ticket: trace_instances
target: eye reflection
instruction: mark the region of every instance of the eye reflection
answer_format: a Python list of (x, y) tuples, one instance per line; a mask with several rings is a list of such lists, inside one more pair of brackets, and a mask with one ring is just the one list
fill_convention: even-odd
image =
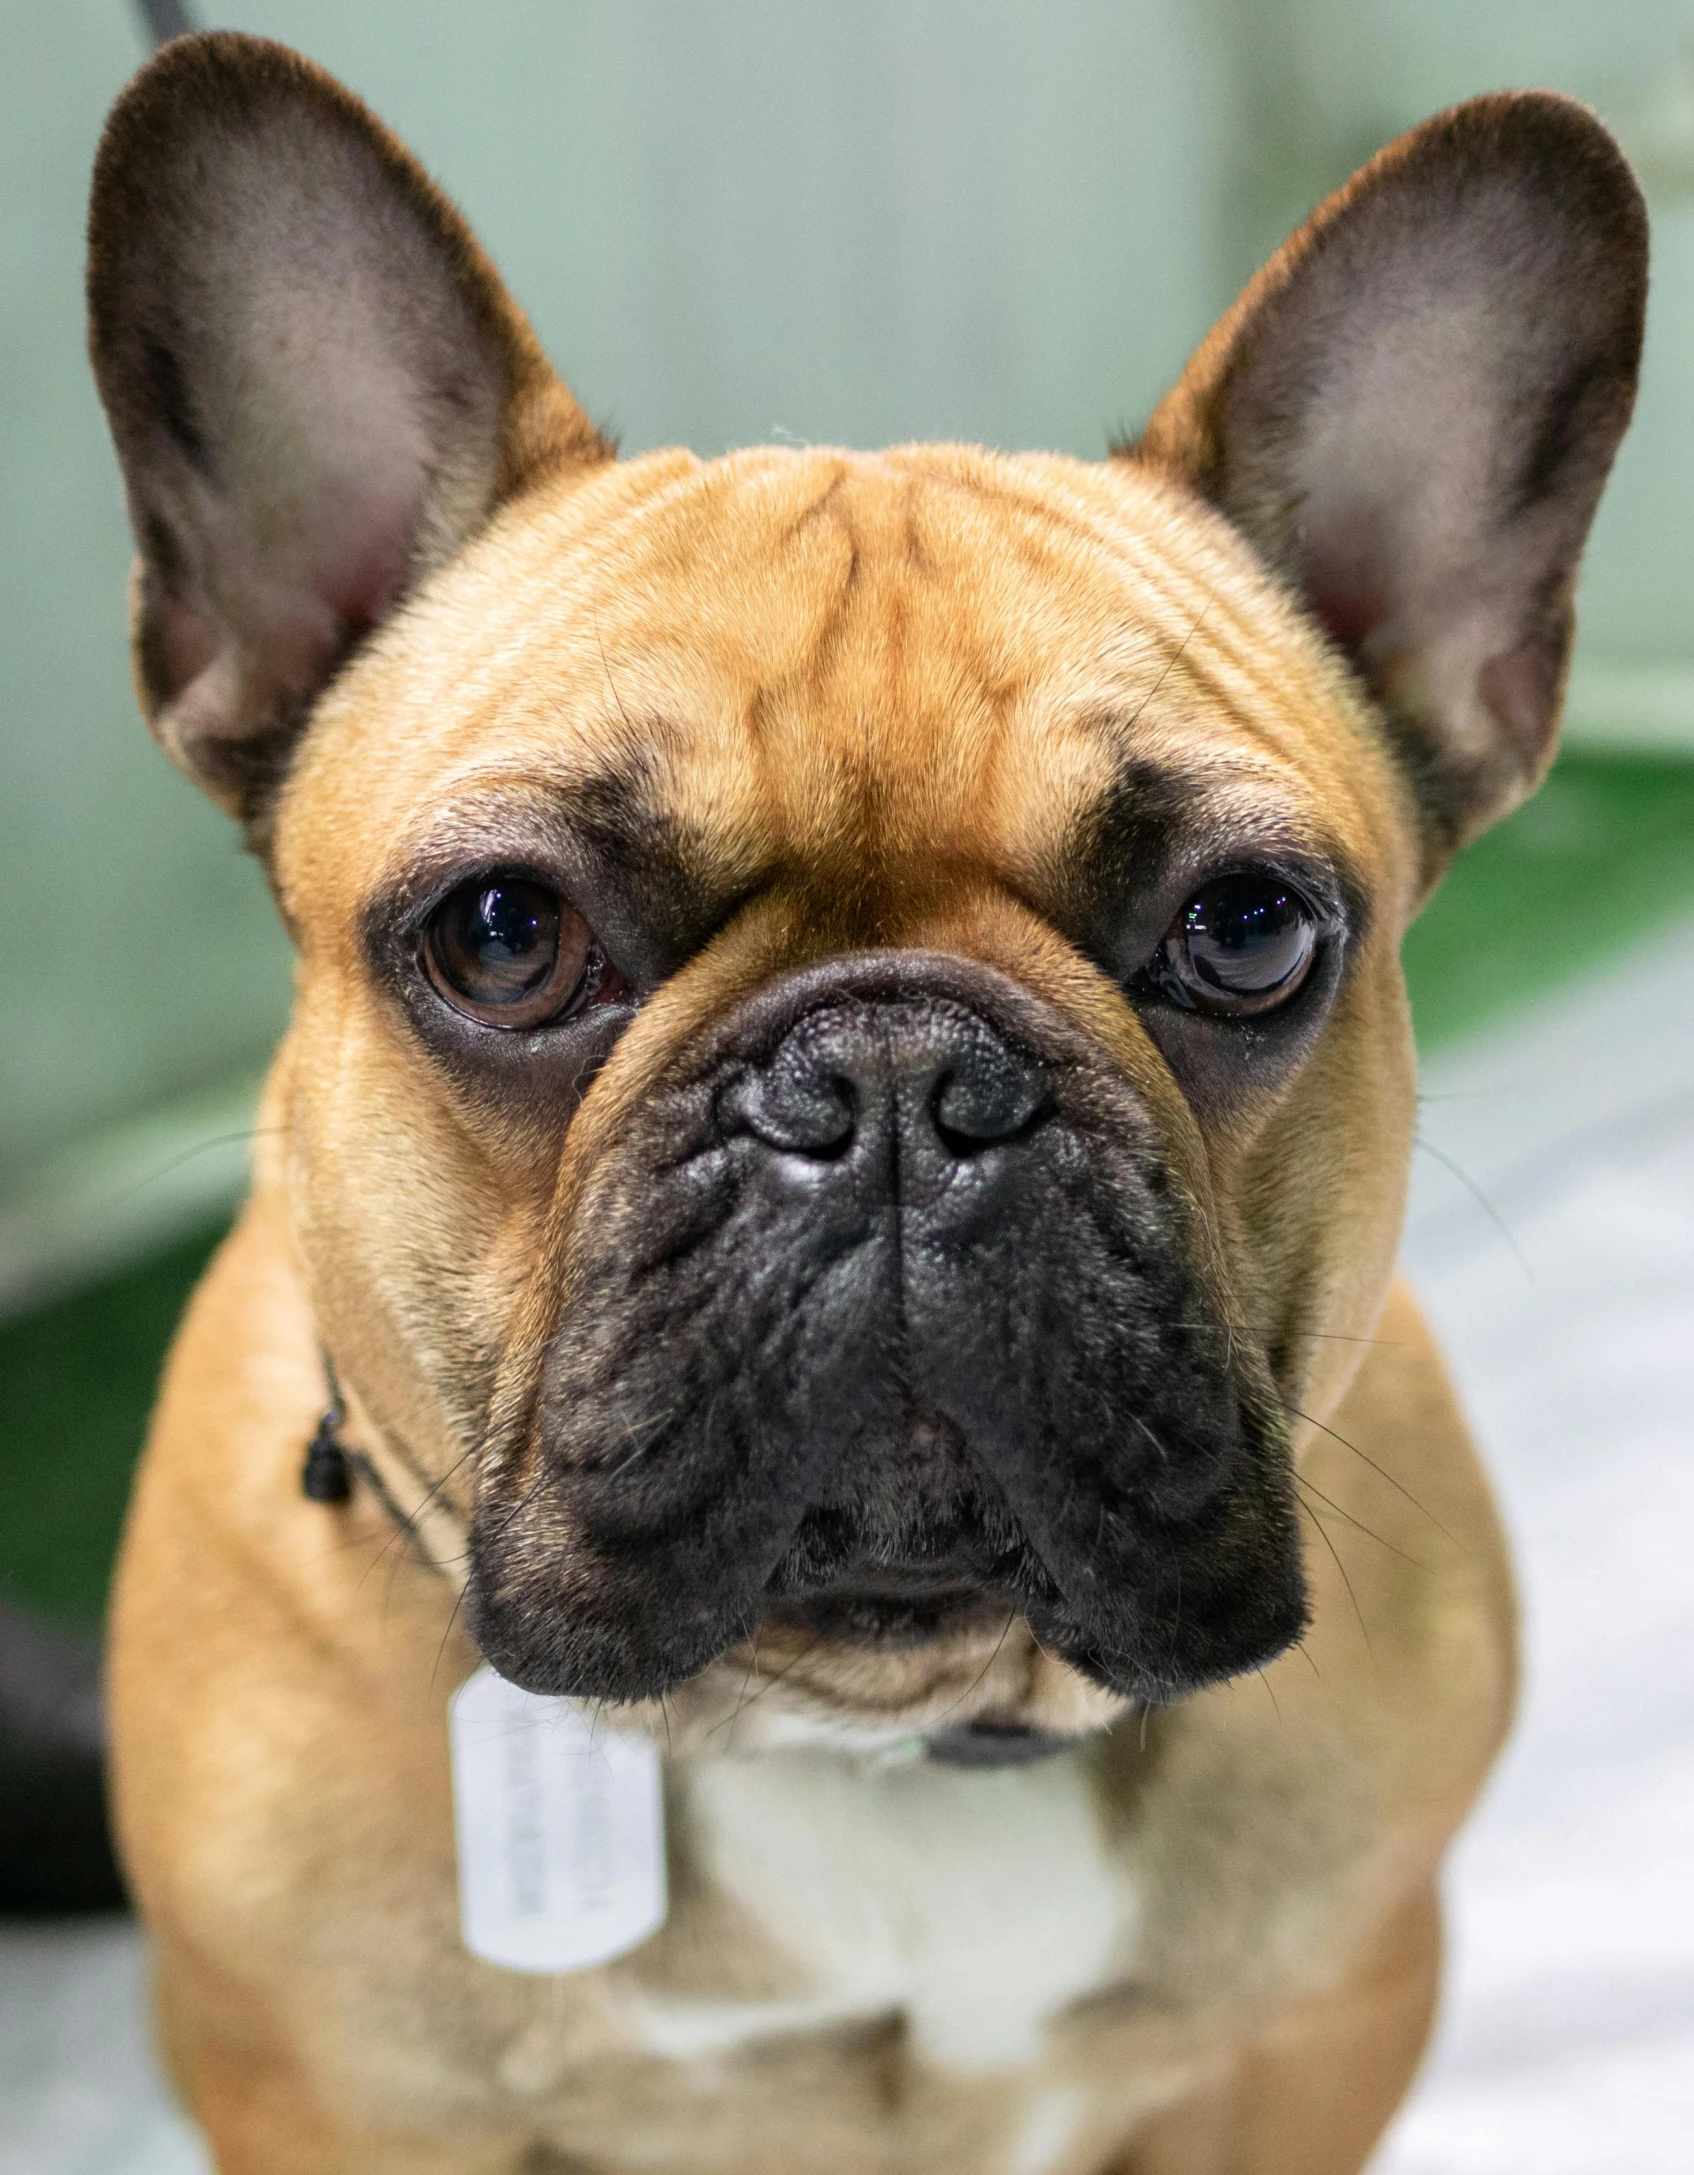
[(1294, 887), (1273, 875), (1245, 872), (1212, 879), (1190, 898), (1172, 924), (1146, 972), (1148, 981), (1167, 999), (1184, 1009), (1235, 1017), (1265, 1013), (1287, 1002), (1306, 981), (1318, 951), (1318, 932), (1312, 908)]
[(493, 875), (473, 879), (459, 886), (434, 912), (424, 933), (423, 959), (433, 985), (451, 1006), (486, 1024), (512, 1029), (538, 1026), (607, 994), (608, 965), (586, 921), (548, 886), (520, 876)]

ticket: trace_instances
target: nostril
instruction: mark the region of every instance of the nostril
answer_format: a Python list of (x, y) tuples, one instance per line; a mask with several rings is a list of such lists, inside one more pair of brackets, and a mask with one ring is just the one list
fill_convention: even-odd
[(843, 1074), (834, 1074), (816, 1092), (805, 1097), (803, 1110), (797, 1104), (790, 1119), (791, 1145), (794, 1150), (821, 1160), (833, 1160), (851, 1149), (858, 1127), (859, 1094), (854, 1082)]
[(934, 1085), (930, 1099), (930, 1117), (936, 1133), (952, 1155), (963, 1158), (1018, 1138), (1030, 1130), (1045, 1108), (1045, 1092), (1038, 1078), (1005, 1052), (1001, 1062), (973, 1063), (949, 1069)]
[(857, 1128), (859, 1094), (852, 1079), (839, 1072), (796, 1077), (792, 1070), (784, 1069), (760, 1075), (745, 1076), (720, 1099), (720, 1120), (727, 1130), (748, 1133), (772, 1149), (818, 1161), (834, 1161), (845, 1155), (852, 1146)]

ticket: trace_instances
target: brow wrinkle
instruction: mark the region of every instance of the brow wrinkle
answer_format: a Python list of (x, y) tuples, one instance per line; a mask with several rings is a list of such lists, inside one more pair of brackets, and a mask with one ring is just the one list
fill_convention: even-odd
[(1148, 706), (1158, 694), (1177, 665), (1209, 612), (1216, 596), (1217, 579), (1214, 575), (1199, 610), (1152, 685), (1123, 724), (1122, 730), (1126, 733), (1132, 729)]

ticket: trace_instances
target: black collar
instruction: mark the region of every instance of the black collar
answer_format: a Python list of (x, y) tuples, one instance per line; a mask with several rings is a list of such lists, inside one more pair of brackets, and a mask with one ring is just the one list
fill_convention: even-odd
[(440, 1575), (441, 1567), (420, 1543), (415, 1522), (401, 1507), (372, 1460), (365, 1453), (348, 1445), (341, 1437), (346, 1418), (345, 1404), (332, 1363), (326, 1351), (321, 1357), (330, 1397), (305, 1451), (300, 1480), (303, 1495), (313, 1502), (339, 1507), (351, 1500), (356, 1480), (365, 1485), (419, 1561)]

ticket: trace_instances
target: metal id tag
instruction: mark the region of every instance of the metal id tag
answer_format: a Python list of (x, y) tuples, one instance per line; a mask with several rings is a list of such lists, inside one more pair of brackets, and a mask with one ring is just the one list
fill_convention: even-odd
[(632, 1950), (661, 1927), (668, 1912), (662, 1791), (658, 1750), (649, 1739), (596, 1724), (570, 1699), (527, 1693), (484, 1665), (452, 1697), (449, 1720), (462, 1937), (469, 1952), (495, 1965), (531, 1973), (564, 1973), (598, 1966)]

